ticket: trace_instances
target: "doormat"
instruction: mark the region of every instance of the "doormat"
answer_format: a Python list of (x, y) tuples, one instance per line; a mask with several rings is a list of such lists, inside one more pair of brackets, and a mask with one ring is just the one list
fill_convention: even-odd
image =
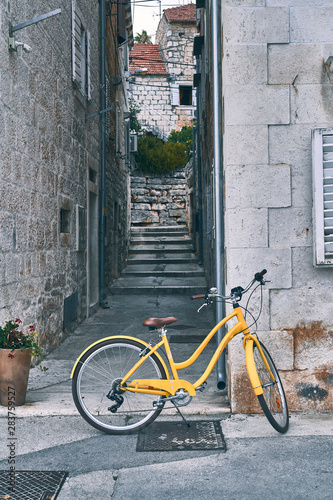
[(170, 338), (170, 343), (187, 343), (185, 344), (192, 343), (200, 343), (207, 337), (204, 335), (171, 335)]
[(189, 428), (184, 422), (172, 422), (168, 421), (160, 422), (154, 422), (150, 425), (139, 432), (138, 436), (136, 452), (159, 451), (176, 451), (199, 450), (222, 450), (226, 451), (226, 446), (220, 423), (219, 421), (192, 421)]
[(17, 500), (55, 500), (69, 472), (43, 471), (16, 471), (12, 473), (8, 470), (6, 471), (0, 471), (0, 499)]

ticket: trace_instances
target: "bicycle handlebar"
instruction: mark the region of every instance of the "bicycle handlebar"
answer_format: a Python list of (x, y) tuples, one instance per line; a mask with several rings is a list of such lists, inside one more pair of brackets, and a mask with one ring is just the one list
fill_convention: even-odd
[(191, 300), (204, 299), (207, 301), (212, 298), (218, 297), (224, 299), (232, 299), (236, 300), (240, 300), (242, 295), (248, 291), (253, 285), (257, 281), (261, 283), (262, 285), (265, 284), (263, 277), (268, 271), (264, 268), (262, 271), (255, 273), (254, 277), (246, 288), (238, 287), (231, 289), (231, 295), (227, 296), (224, 296), (217, 293), (217, 289), (212, 289), (206, 294), (202, 294), (191, 296)]

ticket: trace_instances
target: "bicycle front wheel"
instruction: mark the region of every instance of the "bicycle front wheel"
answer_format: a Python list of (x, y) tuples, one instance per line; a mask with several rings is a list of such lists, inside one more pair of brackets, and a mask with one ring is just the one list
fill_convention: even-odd
[[(261, 384), (263, 390), (263, 394), (258, 396), (259, 402), (267, 418), (273, 427), (280, 433), (284, 433), (288, 430), (289, 424), (289, 417), (287, 403), (283, 387), (278, 372), (272, 359), (268, 351), (260, 341), (261, 348), (270, 368), (270, 371), (268, 370), (256, 343), (254, 341), (253, 346), (253, 355), (256, 368)], [(269, 372), (273, 373), (274, 380)]]
[[(115, 406), (115, 400), (110, 400), (110, 392), (118, 387), (122, 379), (140, 358), (140, 354), (145, 345), (130, 339), (115, 338), (106, 340), (91, 347), (80, 360), (74, 372), (72, 386), (73, 399), (78, 410), (84, 419), (92, 426), (104, 432), (111, 434), (130, 434), (138, 431), (148, 425), (155, 420), (163, 408), (163, 397), (154, 395), (124, 391), (117, 391), (118, 401), (122, 401), (114, 413), (109, 409)], [(134, 374), (135, 379), (167, 379), (164, 368), (157, 356), (153, 354), (147, 358)], [(159, 399), (160, 404), (157, 408), (152, 404)]]

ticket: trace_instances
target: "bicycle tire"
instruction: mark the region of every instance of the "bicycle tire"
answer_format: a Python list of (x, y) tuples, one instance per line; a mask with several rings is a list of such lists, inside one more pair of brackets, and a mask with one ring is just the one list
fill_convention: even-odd
[[(74, 402), (81, 416), (92, 426), (108, 434), (132, 434), (147, 426), (156, 419), (162, 410), (164, 405), (160, 407), (154, 407), (153, 402), (164, 397), (160, 396), (122, 391), (123, 402), (116, 412), (112, 414), (109, 408), (115, 403), (106, 397), (114, 384), (122, 378), (138, 360), (144, 345), (134, 340), (118, 338), (109, 339), (94, 345), (81, 358), (73, 374), (72, 391)], [(152, 353), (136, 371), (134, 375), (135, 378), (158, 378), (167, 379), (164, 367), (156, 355)]]
[(276, 382), (274, 382), (263, 360), (260, 352), (255, 342), (253, 344), (253, 355), (256, 368), (263, 390), (263, 394), (257, 396), (263, 412), (274, 429), (281, 433), (287, 432), (289, 425), (289, 416), (287, 403), (284, 391), (280, 377), (271, 356), (265, 346), (260, 342), (261, 347)]

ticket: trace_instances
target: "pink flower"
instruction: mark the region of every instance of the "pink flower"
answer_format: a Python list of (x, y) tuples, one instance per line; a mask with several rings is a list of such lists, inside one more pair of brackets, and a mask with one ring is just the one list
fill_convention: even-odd
[(9, 352), (8, 357), (13, 359), (14, 358), (14, 354), (10, 353)]
[(15, 323), (19, 324), (23, 322), (18, 318), (15, 320)]

